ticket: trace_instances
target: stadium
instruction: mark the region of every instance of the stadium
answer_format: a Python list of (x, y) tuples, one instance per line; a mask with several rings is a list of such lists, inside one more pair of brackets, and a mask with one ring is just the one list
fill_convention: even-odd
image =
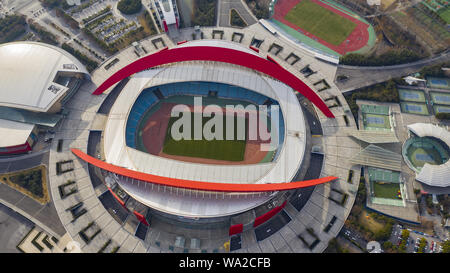
[(376, 38), (375, 32), (371, 24), (352, 11), (337, 2), (330, 0), (278, 0), (273, 3), (272, 17), (270, 21), (273, 26), (289, 37), (308, 48), (330, 55), (340, 56), (349, 53), (366, 53), (374, 46)]
[[(315, 103), (325, 115), (334, 116), (321, 99), (306, 85), (274, 61), (263, 57), (253, 49), (227, 42), (202, 40), (182, 43), (171, 49), (167, 48), (129, 64), (115, 73), (96, 89), (93, 94), (99, 95), (111, 88), (121, 88), (108, 114), (100, 144), (105, 161), (101, 160), (78, 149), (71, 149), (75, 155), (95, 167), (90, 172), (100, 171), (110, 192), (122, 205), (125, 198), (132, 198), (139, 204), (133, 211), (140, 221), (148, 226), (151, 220), (143, 214), (149, 210), (173, 224), (186, 226), (204, 223), (211, 225), (228, 226), (230, 235), (242, 232), (245, 225), (257, 226), (268, 220), (282, 208), (291, 194), (316, 185), (337, 180), (334, 176), (305, 178), (305, 172), (309, 167), (310, 160), (305, 161), (305, 155), (312, 153), (307, 148), (307, 121), (297, 97), (298, 93)], [(170, 134), (176, 120), (171, 113), (174, 107), (182, 104), (194, 121), (199, 113), (200, 127), (206, 126), (209, 121), (204, 112), (213, 105), (223, 114), (216, 114), (225, 120), (231, 117), (237, 125), (242, 118), (246, 131), (244, 139), (218, 140), (207, 141), (205, 138), (175, 141)], [(279, 108), (278, 128), (269, 134), (276, 139), (275, 149), (265, 150), (261, 147), (273, 139), (250, 139), (250, 111), (225, 112), (225, 107), (240, 105), (244, 107), (253, 106), (260, 121), (258, 130), (271, 128), (271, 110), (262, 114), (258, 107)], [(230, 219), (245, 214), (251, 215), (241, 222), (230, 225)], [(201, 99), (202, 106), (195, 105), (195, 99)], [(223, 131), (224, 136), (231, 129), (227, 126)]]

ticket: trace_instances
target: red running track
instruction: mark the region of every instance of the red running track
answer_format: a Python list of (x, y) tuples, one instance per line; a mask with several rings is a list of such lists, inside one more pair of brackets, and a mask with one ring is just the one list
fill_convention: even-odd
[(258, 71), (279, 80), (302, 94), (321, 110), (326, 117), (331, 118), (336, 118), (324, 102), (315, 92), (299, 79), (291, 73), (279, 65), (269, 60), (260, 57), (256, 55), (241, 51), (228, 48), (209, 46), (194, 46), (190, 47), (181, 47), (170, 49), (166, 48), (158, 52), (139, 59), (124, 67), (115, 73), (98, 87), (93, 94), (98, 96), (110, 87), (121, 80), (141, 71), (154, 67), (166, 64), (188, 61), (211, 61), (227, 63), (241, 66)]
[(84, 161), (97, 167), (110, 172), (127, 177), (149, 183), (172, 187), (183, 188), (194, 190), (199, 190), (219, 192), (266, 192), (292, 190), (293, 189), (309, 187), (333, 181), (339, 179), (336, 177), (330, 176), (312, 180), (298, 181), (287, 183), (250, 184), (219, 183), (213, 182), (204, 182), (189, 180), (171, 178), (154, 175), (140, 172), (113, 165), (90, 156), (77, 149), (71, 149), (72, 153)]
[[(274, 14), (273, 18), (278, 21), (279, 21), (295, 30), (308, 37), (319, 42), (329, 48), (342, 55), (348, 52), (356, 51), (362, 48), (368, 43), (369, 39), (369, 34), (368, 29), (369, 25), (337, 9), (327, 4), (317, 0), (310, 0), (313, 2), (355, 23), (357, 25), (353, 31), (340, 45), (336, 45), (329, 43), (322, 39), (302, 29), (298, 26), (290, 22), (285, 19), (286, 14), (299, 3), (303, 0), (279, 0), (274, 8)], [(348, 43), (345, 41), (349, 41)]]

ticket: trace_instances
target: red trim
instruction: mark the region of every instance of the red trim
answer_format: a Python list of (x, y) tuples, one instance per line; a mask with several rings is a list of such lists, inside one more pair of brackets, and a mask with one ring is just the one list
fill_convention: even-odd
[(126, 209), (127, 209), (124, 202), (114, 193), (110, 187), (108, 187), (108, 189), (113, 196), (122, 206), (123, 207)]
[(30, 145), (27, 140), (24, 144), (12, 146), (1, 148), (7, 150), (5, 151), (0, 151), (0, 154), (4, 155), (9, 154), (20, 154), (25, 153), (32, 150), (31, 146)]
[(280, 66), (281, 66), (278, 62), (274, 61), (276, 60), (271, 57), (272, 56), (267, 55), (266, 58), (270, 61)]
[(180, 45), (183, 44), (188, 42), (185, 40), (183, 41), (177, 42), (177, 45)]
[(300, 188), (309, 187), (333, 181), (337, 179), (337, 177), (330, 176), (312, 180), (302, 181), (298, 181), (287, 183), (250, 184), (219, 183), (213, 182), (203, 182), (188, 180), (165, 177), (139, 172), (110, 164), (90, 156), (83, 152), (77, 149), (71, 149), (72, 153), (81, 159), (95, 166), (108, 171), (114, 173), (127, 177), (149, 183), (173, 187), (190, 189), (195, 190), (200, 190), (220, 192), (266, 192), (290, 190)]
[(138, 211), (133, 211), (134, 214), (140, 222), (147, 226), (149, 226), (149, 224), (143, 215), (137, 212)]
[(335, 118), (333, 114), (321, 98), (309, 87), (294, 75), (279, 65), (258, 56), (243, 51), (220, 47), (202, 46), (193, 46), (191, 47), (180, 47), (162, 51), (146, 56), (135, 61), (116, 72), (104, 82), (94, 91), (93, 95), (99, 95), (119, 81), (141, 71), (157, 66), (172, 63), (187, 61), (213, 61), (234, 64), (258, 71), (279, 80), (294, 89), (298, 91), (314, 104), (329, 118)]
[(168, 32), (168, 28), (167, 24), (165, 20), (163, 20), (163, 23), (166, 34)]
[(255, 47), (251, 46), (249, 46), (249, 48), (258, 53), (259, 53), (259, 49)]
[(286, 201), (283, 201), (285, 202), (281, 205), (260, 216), (256, 218), (255, 219), (253, 227), (256, 227), (267, 221), (278, 213), (285, 207), (286, 203)]
[(238, 224), (230, 226), (229, 231), (229, 236), (231, 236), (235, 234), (242, 233), (243, 231), (243, 224)]

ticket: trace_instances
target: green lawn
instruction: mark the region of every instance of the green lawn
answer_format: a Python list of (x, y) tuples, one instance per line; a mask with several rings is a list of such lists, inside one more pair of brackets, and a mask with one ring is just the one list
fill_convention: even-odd
[[(170, 132), (173, 124), (178, 118), (175, 117), (170, 119), (163, 149), (163, 152), (167, 154), (192, 157), (221, 160), (234, 161), (243, 161), (245, 152), (246, 140), (214, 140), (209, 141), (204, 139), (200, 140), (182, 140), (177, 141), (173, 139)], [(237, 125), (237, 116), (234, 123), (235, 125), (235, 135), (236, 137)], [(203, 118), (203, 124), (204, 124), (211, 118)], [(223, 129), (224, 136), (226, 135), (225, 124), (225, 119), (224, 122), (224, 131)], [(193, 121), (194, 115), (192, 115), (192, 126), (194, 125)], [(194, 135), (192, 131), (192, 139)], [(237, 137), (233, 138), (237, 139)]]
[(398, 199), (398, 191), (400, 190), (399, 185), (398, 183), (387, 183), (373, 182), (373, 186), (375, 197), (384, 198), (394, 199)]
[(446, 21), (447, 24), (450, 24), (450, 7), (448, 7), (446, 8), (441, 11), (439, 11), (439, 16), (445, 21)]
[(350, 34), (355, 28), (356, 24), (348, 19), (337, 14), (309, 0), (303, 0), (287, 13), (285, 17), (286, 20), (296, 25), (302, 29), (334, 45), (340, 45)]

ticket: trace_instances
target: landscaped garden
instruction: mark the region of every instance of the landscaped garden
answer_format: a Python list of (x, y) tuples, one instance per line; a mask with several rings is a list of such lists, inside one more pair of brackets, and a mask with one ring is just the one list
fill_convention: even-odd
[(47, 175), (45, 166), (41, 165), (36, 167), (29, 169), (4, 174), (0, 175), (0, 181), (30, 197), (42, 204), (48, 203), (50, 199), (48, 192), (46, 179)]

